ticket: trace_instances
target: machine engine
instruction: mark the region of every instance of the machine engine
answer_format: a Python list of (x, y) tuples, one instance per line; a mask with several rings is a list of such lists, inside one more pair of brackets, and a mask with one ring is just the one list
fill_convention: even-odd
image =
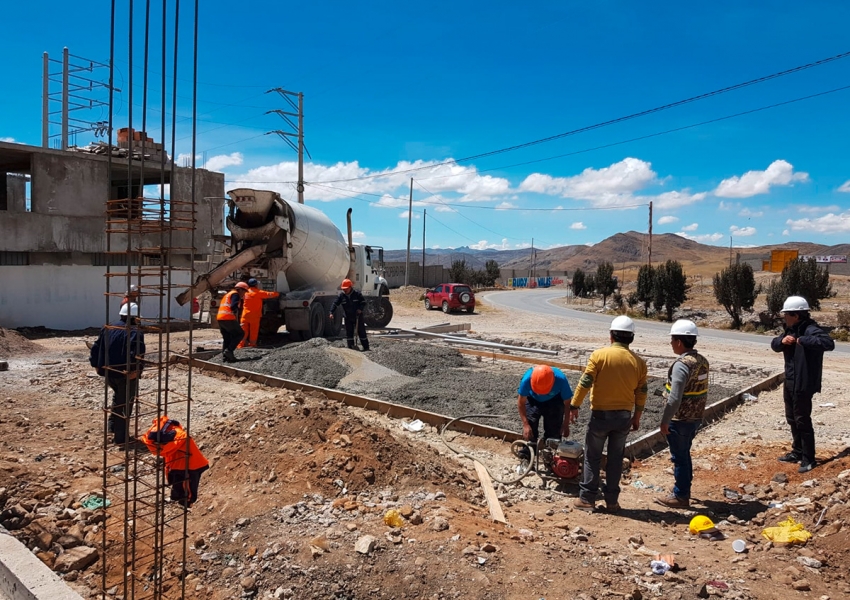
[(550, 438), (544, 441), (539, 452), (544, 465), (557, 476), (564, 479), (577, 479), (581, 473), (584, 452), (583, 447), (579, 442)]

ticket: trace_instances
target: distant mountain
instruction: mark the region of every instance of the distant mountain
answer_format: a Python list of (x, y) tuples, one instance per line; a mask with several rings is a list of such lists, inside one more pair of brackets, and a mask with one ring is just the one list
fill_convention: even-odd
[[(535, 251), (534, 270), (573, 271), (578, 268), (593, 272), (601, 261), (611, 262), (617, 270), (634, 271), (648, 260), (649, 250), (649, 235), (631, 231), (616, 234), (592, 246), (574, 245)], [(671, 259), (681, 262), (688, 274), (710, 276), (729, 263), (730, 249), (718, 246), (707, 245), (673, 234), (652, 235), (652, 259), (653, 265)], [(532, 261), (531, 249), (513, 250), (478, 250), (467, 247), (452, 249), (426, 249), (426, 263), (430, 265), (441, 264), (449, 268), (453, 260), (463, 259), (474, 268), (483, 268), (487, 260), (495, 260), (501, 268), (523, 270), (530, 269)], [(733, 254), (752, 255), (769, 255), (771, 250), (780, 248), (797, 249), (802, 255), (850, 254), (850, 244), (829, 246), (807, 242), (787, 242), (787, 243), (748, 248), (732, 247)], [(385, 260), (389, 262), (405, 262), (405, 250), (385, 251)], [(411, 262), (421, 263), (421, 250), (411, 251)]]

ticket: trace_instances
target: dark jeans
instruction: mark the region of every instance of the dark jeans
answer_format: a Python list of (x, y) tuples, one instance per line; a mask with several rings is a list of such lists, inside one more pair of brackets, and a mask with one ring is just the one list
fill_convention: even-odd
[(358, 316), (346, 314), (344, 319), (348, 348), (354, 348), (355, 346), (354, 334), (355, 330), (355, 322), (356, 324), (357, 334), (360, 340), (362, 348), (365, 350), (369, 350), (369, 344), (366, 333), (366, 330), (362, 314)]
[(231, 353), (235, 350), (237, 346), (242, 340), (244, 336), (244, 331), (237, 320), (221, 320), (217, 322), (223, 339), (223, 351)]
[(690, 499), (691, 487), (693, 476), (693, 470), (690, 452), (693, 440), (701, 423), (697, 421), (674, 421), (669, 424), (669, 433), (667, 437), (671, 455), (671, 460), (674, 465), (674, 476), (675, 484), (672, 492), (677, 498)]
[(167, 478), (168, 482), (172, 487), (170, 496), (172, 501), (178, 502), (187, 506), (191, 506), (197, 499), (200, 479), (203, 472), (207, 470), (210, 466), (206, 466), (199, 469), (181, 470), (171, 470), (168, 474)]
[[(113, 443), (120, 444), (127, 442), (128, 423), (132, 412), (135, 399), (138, 394), (138, 378), (129, 379), (120, 375), (111, 373), (107, 375), (108, 386), (113, 390), (113, 398), (111, 410), (108, 419), (108, 430), (113, 433)], [(128, 394), (128, 381), (129, 383), (129, 397)]]
[(532, 431), (532, 440), (527, 440), (533, 443), (537, 442), (539, 434), (539, 424), (541, 417), (543, 418), (544, 432), (544, 439), (554, 438), (560, 440), (565, 411), (563, 400), (557, 397), (544, 402), (540, 402), (529, 397), (526, 400), (526, 416)]
[(811, 463), (815, 461), (815, 439), (814, 430), (811, 418), (813, 394), (793, 391), (793, 381), (786, 381), (783, 390), (786, 420), (791, 429), (793, 443), (792, 451), (800, 455), (803, 463)]
[(594, 503), (598, 498), (600, 483), (600, 466), (604, 445), (607, 440), (607, 457), (605, 486), (602, 491), (606, 504), (615, 504), (618, 500), (620, 489), (619, 484), (622, 473), (622, 464), (627, 436), (629, 432), (632, 415), (630, 411), (592, 411), (586, 436), (583, 472), (580, 487), (580, 498), (587, 502)]

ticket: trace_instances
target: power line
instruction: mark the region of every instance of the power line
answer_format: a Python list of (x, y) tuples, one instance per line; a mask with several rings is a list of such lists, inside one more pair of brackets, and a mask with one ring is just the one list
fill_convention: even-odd
[(609, 126), (671, 109), (677, 107), (769, 81), (774, 79), (826, 64), (850, 56), (850, 51), (837, 55), (757, 78), (652, 108), (550, 136), (499, 149), (457, 159), (449, 160), (429, 165), (352, 178), (321, 181), (317, 183), (339, 183), (369, 179), (409, 173), (436, 167), (460, 163), (514, 151)]

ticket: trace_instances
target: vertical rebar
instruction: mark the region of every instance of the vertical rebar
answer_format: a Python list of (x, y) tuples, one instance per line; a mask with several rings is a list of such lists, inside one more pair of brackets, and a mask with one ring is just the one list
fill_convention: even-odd
[(68, 122), (69, 114), (69, 51), (66, 46), (63, 50), (62, 84), (61, 119), (61, 150), (68, 150), (68, 130), (69, 126)]
[(42, 96), (43, 100), (42, 107), (42, 147), (49, 148), (49, 128), (50, 124), (49, 115), (49, 104), (50, 100), (49, 95), (50, 84), (49, 69), (49, 57), (48, 52), (43, 52), (43, 92)]

